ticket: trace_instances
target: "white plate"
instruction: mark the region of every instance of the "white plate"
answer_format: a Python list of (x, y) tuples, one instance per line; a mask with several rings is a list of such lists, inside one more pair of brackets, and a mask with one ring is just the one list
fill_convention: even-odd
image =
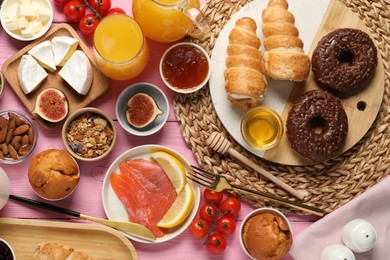
[[(257, 22), (257, 34), (263, 43), (264, 38), (262, 31), (262, 21), (261, 14), (269, 1), (256, 0), (242, 7), (229, 21), (224, 27), (219, 36), (213, 49), (211, 60), (211, 66), (212, 72), (209, 82), (211, 98), (218, 116), (224, 126), (230, 134), (238, 143), (257, 156), (263, 157), (265, 151), (259, 151), (250, 147), (241, 136), (240, 125), (244, 112), (234, 108), (228, 100), (225, 88), (224, 70), (226, 69), (225, 62), (227, 55), (226, 50), (229, 43), (228, 36), (230, 32), (234, 27), (236, 20), (242, 17), (251, 17)], [(300, 37), (304, 43), (304, 50), (306, 54), (310, 47), (329, 4), (330, 0), (301, 0), (297, 1), (289, 1), (289, 11), (295, 15), (295, 24), (300, 32)], [(268, 87), (266, 95), (262, 105), (272, 108), (280, 114), (286, 104), (294, 83), (290, 82), (277, 81), (267, 78), (268, 83)], [(260, 50), (264, 52), (263, 45)]]
[[(131, 149), (125, 152), (114, 161), (108, 169), (103, 182), (102, 194), (103, 206), (108, 219), (113, 220), (128, 221), (128, 215), (125, 207), (115, 193), (110, 184), (110, 175), (115, 172), (119, 173), (119, 164), (125, 160), (131, 158), (142, 158), (148, 160), (153, 160), (150, 156), (151, 153), (157, 151), (165, 151), (175, 156), (184, 166), (186, 168), (190, 167), (190, 166), (187, 160), (175, 151), (167, 147), (158, 145), (143, 145)], [(154, 241), (143, 239), (129, 233), (123, 232), (127, 237), (133, 240), (144, 243), (159, 243), (167, 241), (176, 237), (182, 233), (189, 225), (195, 216), (199, 207), (200, 197), (200, 189), (198, 185), (190, 181), (188, 181), (194, 193), (194, 206), (190, 214), (185, 221), (178, 226), (174, 228), (169, 229), (167, 234), (164, 237), (158, 238)]]

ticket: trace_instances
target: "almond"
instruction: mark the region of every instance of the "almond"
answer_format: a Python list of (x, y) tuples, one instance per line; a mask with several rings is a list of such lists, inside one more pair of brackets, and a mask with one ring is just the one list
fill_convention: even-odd
[(21, 135), (27, 132), (30, 127), (30, 126), (26, 124), (23, 124), (19, 126), (15, 129), (14, 134), (15, 135)]

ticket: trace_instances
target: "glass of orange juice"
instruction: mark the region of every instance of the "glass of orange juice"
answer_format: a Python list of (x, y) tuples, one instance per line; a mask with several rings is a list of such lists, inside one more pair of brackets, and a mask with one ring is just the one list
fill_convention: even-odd
[(94, 34), (93, 41), (97, 64), (101, 72), (111, 79), (121, 80), (125, 80), (133, 78), (141, 73), (147, 65), (149, 54), (147, 42), (142, 30), (138, 23), (130, 16), (123, 14), (114, 14), (107, 16), (101, 20), (96, 29)]
[(201, 39), (209, 35), (211, 30), (207, 20), (200, 10), (200, 4), (199, 0), (133, 0), (132, 7), (132, 12), (136, 21), (140, 24), (146, 36), (151, 39), (160, 42), (172, 42), (181, 39), (187, 34), (195, 38)]

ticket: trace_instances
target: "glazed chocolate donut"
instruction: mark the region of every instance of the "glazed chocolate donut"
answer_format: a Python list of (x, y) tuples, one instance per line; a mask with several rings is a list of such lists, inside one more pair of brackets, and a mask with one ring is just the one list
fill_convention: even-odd
[(378, 63), (377, 52), (375, 45), (368, 34), (358, 29), (342, 28), (329, 33), (320, 40), (312, 56), (312, 70), (319, 83), (326, 88), (341, 93), (348, 93), (362, 86), (366, 80), (370, 78), (374, 71)]
[(339, 98), (326, 91), (318, 89), (307, 92), (295, 100), (288, 114), (286, 125), (288, 139), (292, 147), (298, 154), (315, 162), (321, 162), (330, 159), (336, 155), (343, 144), (346, 138), (348, 130), (348, 123), (347, 116)]

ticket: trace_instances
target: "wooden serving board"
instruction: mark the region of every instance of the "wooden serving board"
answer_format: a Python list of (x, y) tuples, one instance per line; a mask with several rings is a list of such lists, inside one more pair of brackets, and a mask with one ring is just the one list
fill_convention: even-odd
[[(376, 69), (375, 74), (369, 83), (358, 93), (343, 99), (342, 103), (347, 114), (349, 127), (347, 138), (343, 147), (339, 154), (341, 154), (349, 149), (359, 141), (367, 132), (372, 125), (379, 111), (382, 102), (384, 90), (384, 68), (381, 56), (378, 50), (378, 65)], [(323, 36), (332, 31), (339, 28), (356, 28), (366, 32), (373, 38), (370, 32), (363, 22), (359, 17), (343, 4), (336, 0), (332, 0), (330, 4), (314, 39), (308, 54), (310, 58), (318, 42)], [(307, 165), (314, 164), (313, 162), (300, 156), (291, 147), (285, 133), (282, 139), (278, 145), (264, 153), (263, 158), (275, 162), (288, 165)], [(287, 103), (283, 110), (282, 115), (283, 121), (286, 122), (288, 112), (292, 103), (296, 98), (309, 90), (320, 88), (316, 81), (312, 71), (308, 79), (303, 83), (295, 85)]]
[(49, 221), (16, 219), (8, 218), (0, 218), (0, 237), (4, 239), (13, 247), (17, 259), (31, 259), (38, 244), (46, 242), (58, 242), (69, 247), (73, 248), (77, 251), (85, 253), (94, 259), (110, 260), (125, 259), (138, 259), (138, 256), (131, 242), (121, 233), (109, 228), (100, 225)]
[[(105, 75), (101, 73), (96, 64), (95, 57), (91, 52), (88, 47), (81, 39), (73, 28), (67, 24), (59, 24), (47, 32), (47, 34), (39, 39), (26, 46), (12, 56), (3, 64), (2, 68), (4, 76), (16, 94), (25, 106), (31, 113), (36, 120), (46, 129), (54, 129), (62, 126), (65, 119), (63, 121), (56, 123), (51, 123), (42, 119), (37, 115), (32, 113), (35, 106), (37, 96), (43, 89), (51, 87), (56, 88), (64, 92), (68, 100), (69, 106), (69, 114), (76, 110), (86, 106), (106, 92), (110, 85), (110, 80)], [(89, 91), (86, 95), (80, 95), (59, 76), (58, 73), (61, 67), (57, 67), (55, 72), (48, 72), (48, 76), (40, 86), (35, 90), (33, 92), (26, 95), (21, 88), (18, 77), (18, 67), (22, 56), (25, 54), (34, 46), (45, 40), (50, 40), (56, 36), (68, 36), (79, 40), (78, 50), (82, 50), (90, 60), (93, 71), (93, 78), (92, 85)]]

